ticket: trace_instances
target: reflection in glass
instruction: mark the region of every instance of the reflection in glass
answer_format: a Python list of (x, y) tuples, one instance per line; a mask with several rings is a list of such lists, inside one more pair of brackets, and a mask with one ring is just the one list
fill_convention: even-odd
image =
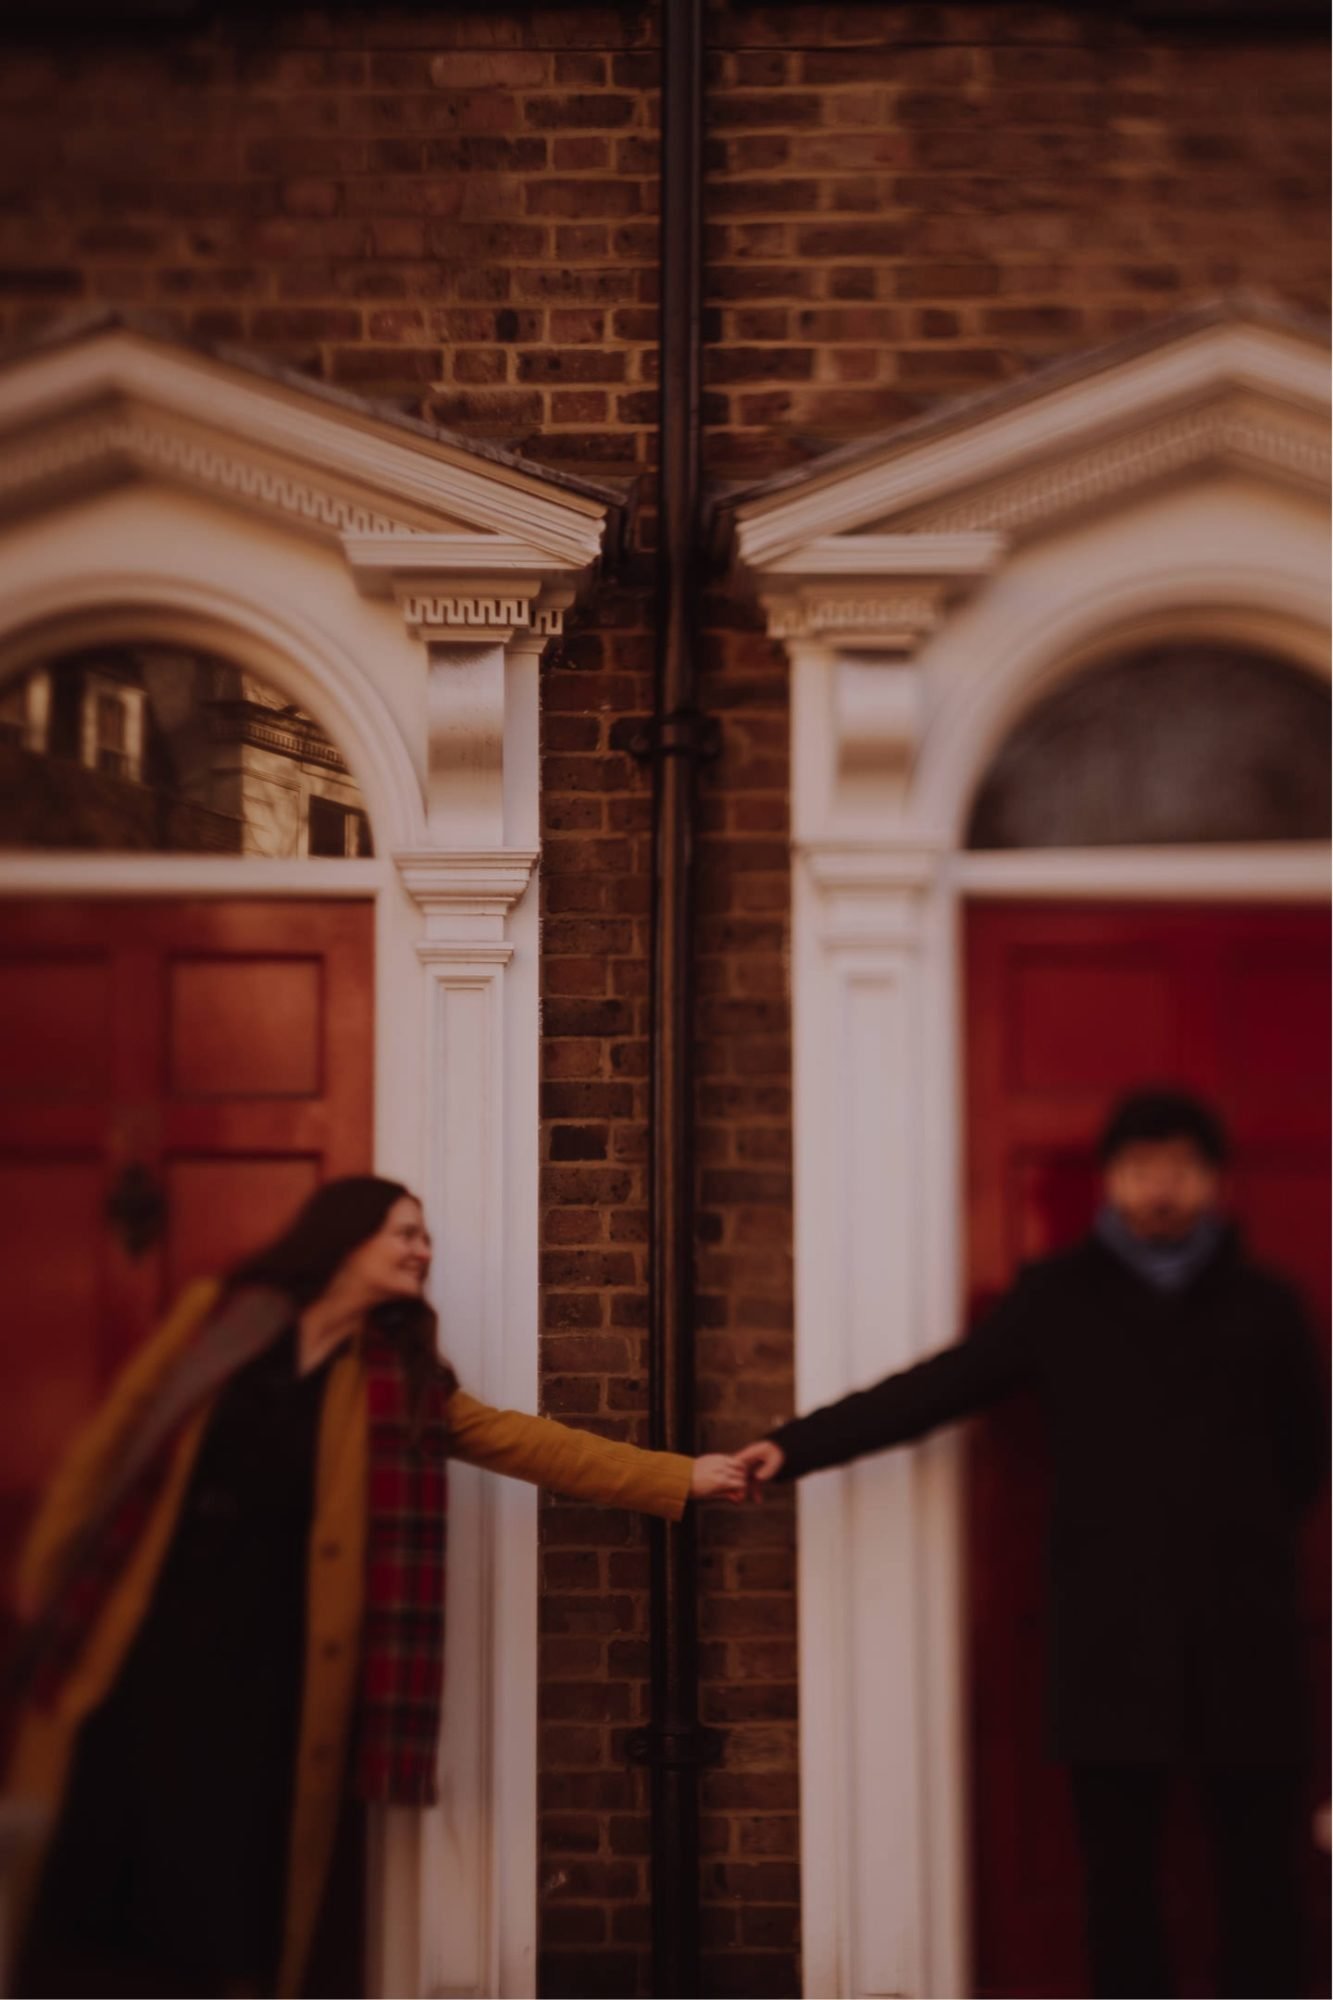
[(987, 772), (973, 806), (966, 844), (975, 849), (1321, 840), (1327, 837), (1330, 816), (1329, 691), (1313, 676), (1270, 657), (1224, 647), (1172, 646), (1142, 652), (1087, 672), (1060, 688), (1021, 719)]
[(61, 655), (0, 687), (0, 846), (233, 854), (270, 857), (370, 855), (370, 826), (360, 793), (336, 747), (310, 718), (273, 689), (235, 666), (206, 653), (158, 644), (102, 646)]

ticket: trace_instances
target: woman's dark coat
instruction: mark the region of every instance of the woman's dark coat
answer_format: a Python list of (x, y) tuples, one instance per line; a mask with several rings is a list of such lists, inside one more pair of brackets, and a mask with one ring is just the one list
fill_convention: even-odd
[(1282, 1279), (1249, 1263), (1231, 1234), (1184, 1292), (1165, 1295), (1134, 1274), (1097, 1238), (1026, 1269), (981, 1327), (963, 1343), (775, 1431), (786, 1480), (915, 1439), (1025, 1389), (1034, 1389), (1044, 1408), (1054, 1477), (1050, 1530), (1050, 1732), (1052, 1753), (1066, 1760), (1150, 1761), (1191, 1757), (1222, 1763), (1281, 1763), (1301, 1757), (1305, 1714), (1301, 1663), (1300, 1514), (1323, 1478), (1328, 1442), (1327, 1394), (1297, 1297)]

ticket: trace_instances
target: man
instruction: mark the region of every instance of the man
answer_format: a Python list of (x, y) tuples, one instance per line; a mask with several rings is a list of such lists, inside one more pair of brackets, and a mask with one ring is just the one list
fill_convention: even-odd
[(1250, 1263), (1220, 1207), (1226, 1136), (1208, 1108), (1179, 1092), (1137, 1092), (1115, 1109), (1101, 1141), (1105, 1201), (1087, 1240), (1026, 1269), (971, 1339), (786, 1426), (740, 1453), (753, 1481), (788, 1480), (912, 1440), (1029, 1387), (1043, 1402), (1054, 1470), (1050, 1557), (1049, 1727), (1053, 1754), (1069, 1764), (1085, 1866), (1089, 1950), (1095, 1994), (1124, 2000), (1173, 1992), (1157, 1877), (1162, 1819), (1171, 1772), (1187, 1767), (1203, 1801), (1217, 1876), (1222, 1994), (1291, 1996), (1300, 1992), (1301, 1687), (1299, 1517), (1322, 1481), (1327, 1445), (1326, 1394), (1296, 1295), (1281, 1278)]

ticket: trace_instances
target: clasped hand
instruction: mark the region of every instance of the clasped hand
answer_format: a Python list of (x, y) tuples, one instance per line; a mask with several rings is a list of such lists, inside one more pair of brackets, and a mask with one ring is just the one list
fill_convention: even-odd
[(778, 1445), (766, 1439), (749, 1444), (736, 1454), (704, 1454), (694, 1460), (690, 1492), (695, 1499), (725, 1498), (735, 1505), (746, 1499), (757, 1501), (762, 1497), (762, 1487), (776, 1476), (782, 1467), (784, 1455)]

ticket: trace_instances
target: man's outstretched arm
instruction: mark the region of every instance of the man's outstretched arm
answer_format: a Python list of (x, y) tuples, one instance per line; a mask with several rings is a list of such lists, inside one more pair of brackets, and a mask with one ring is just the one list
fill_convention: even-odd
[(926, 1436), (933, 1430), (988, 1407), (1027, 1385), (1031, 1375), (1033, 1338), (1032, 1280), (1024, 1275), (969, 1338), (875, 1384), (792, 1421), (738, 1454), (756, 1480), (791, 1479)]

